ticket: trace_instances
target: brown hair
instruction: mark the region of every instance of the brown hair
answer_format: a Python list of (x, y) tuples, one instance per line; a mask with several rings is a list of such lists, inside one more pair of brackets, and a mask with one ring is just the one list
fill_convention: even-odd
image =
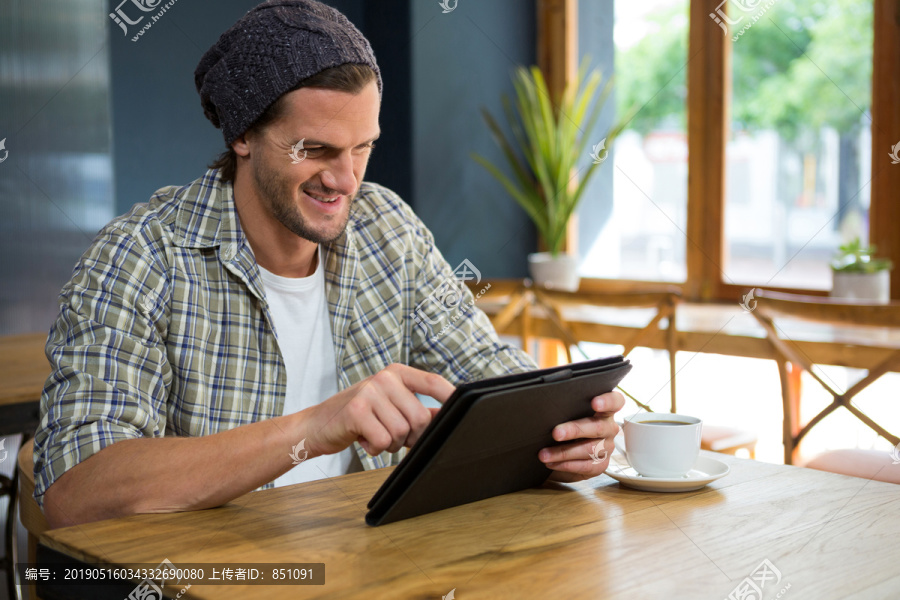
[[(345, 64), (324, 70), (302, 81), (280, 97), (248, 128), (247, 132), (261, 133), (271, 124), (277, 120), (283, 115), (285, 108), (285, 94), (306, 87), (339, 91), (353, 94), (357, 94), (369, 83), (376, 80), (376, 74), (369, 66), (360, 64)], [(228, 182), (233, 182), (236, 174), (237, 154), (230, 146), (222, 153), (208, 166), (212, 169), (219, 169), (221, 180)]]

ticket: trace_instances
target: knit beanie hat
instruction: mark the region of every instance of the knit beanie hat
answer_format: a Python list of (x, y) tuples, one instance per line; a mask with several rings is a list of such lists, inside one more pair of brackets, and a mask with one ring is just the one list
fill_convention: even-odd
[(383, 90), (381, 76), (370, 43), (340, 11), (314, 0), (268, 0), (252, 9), (219, 38), (218, 42), (204, 54), (195, 72), (195, 82), (205, 114), (216, 128), (222, 128), (227, 146), (239, 137), (280, 97), (302, 81), (327, 69), (346, 64), (365, 64), (375, 71), (379, 93)]

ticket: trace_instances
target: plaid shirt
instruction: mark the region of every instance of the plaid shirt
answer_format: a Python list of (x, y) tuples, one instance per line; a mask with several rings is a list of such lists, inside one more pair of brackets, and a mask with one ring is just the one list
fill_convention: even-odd
[[(45, 348), (53, 369), (41, 397), (41, 422), (34, 439), (35, 497), (42, 505), (43, 493), (61, 474), (113, 442), (132, 438), (207, 435), (282, 415), (286, 388), (286, 371), (257, 265), (235, 210), (232, 185), (221, 181), (215, 169), (185, 187), (166, 187), (105, 227), (82, 257), (60, 296), (60, 311)], [(455, 384), (536, 367), (527, 355), (499, 341), (485, 313), (474, 307), (474, 298), (434, 245), (432, 234), (396, 194), (378, 185), (364, 182), (351, 208), (347, 229), (337, 241), (321, 246), (340, 390), (396, 362), (439, 373)], [(356, 443), (354, 447), (366, 470), (398, 463), (405, 451), (371, 457)], [(474, 266), (464, 260), (463, 276), (481, 278)]]

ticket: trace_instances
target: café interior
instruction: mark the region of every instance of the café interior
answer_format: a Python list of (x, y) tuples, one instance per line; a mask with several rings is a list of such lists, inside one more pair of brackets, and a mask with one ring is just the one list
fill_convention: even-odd
[[(140, 515), (51, 530), (33, 495), (33, 437), (41, 422), (41, 394), (51, 370), (44, 350), (61, 289), (100, 229), (166, 185), (184, 185), (202, 175), (222, 148), (222, 135), (205, 120), (192, 75), (202, 54), (258, 0), (179, 0), (152, 14), (159, 1), (5, 0), (0, 6), (0, 419), (0, 526), (6, 538), (0, 598), (105, 597), (118, 588), (100, 586), (79, 596), (60, 595), (69, 588), (36, 584), (17, 563), (125, 566), (146, 563), (325, 563), (321, 584), (283, 586), (237, 582), (161, 585), (158, 597), (481, 598), (555, 596), (569, 598), (782, 598), (897, 598), (900, 588), (896, 541), (900, 528), (900, 278), (900, 98), (900, 1), (602, 0), (324, 0), (349, 18), (370, 41), (383, 78), (378, 145), (365, 177), (398, 193), (433, 234), (435, 246), (456, 274), (459, 300), (486, 314), (501, 340), (527, 352), (541, 369), (623, 354), (632, 368), (619, 387), (626, 404), (614, 417), (623, 430), (647, 415), (691, 415), (698, 423), (700, 449), (691, 486), (641, 476), (617, 450), (604, 474), (574, 483), (548, 483), (376, 527), (364, 523), (365, 502), (384, 481), (383, 469), (257, 492), (198, 514)], [(435, 328), (452, 327), (456, 302)]]

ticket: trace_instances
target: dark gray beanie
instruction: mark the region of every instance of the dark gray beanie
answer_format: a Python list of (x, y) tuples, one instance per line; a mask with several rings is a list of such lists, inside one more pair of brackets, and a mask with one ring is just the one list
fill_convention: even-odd
[(376, 73), (379, 94), (382, 89), (381, 75), (369, 41), (340, 11), (314, 0), (268, 0), (252, 9), (219, 38), (217, 43), (204, 54), (195, 72), (195, 82), (206, 117), (218, 128), (222, 128), (227, 146), (243, 134), (276, 100), (303, 80), (327, 69), (345, 64), (360, 64), (370, 66)]

